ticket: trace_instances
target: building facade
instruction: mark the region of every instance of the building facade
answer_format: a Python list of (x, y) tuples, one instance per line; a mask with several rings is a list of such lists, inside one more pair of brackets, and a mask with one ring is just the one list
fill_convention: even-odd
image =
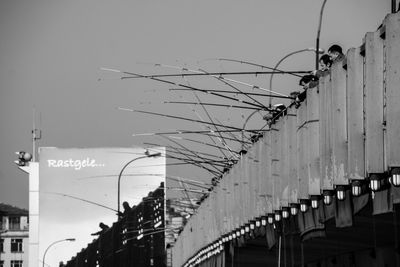
[(11, 206), (6, 204), (0, 203), (0, 267), (19, 267), (28, 266), (28, 241), (29, 236), (28, 221), (28, 211), (26, 210)]
[(124, 213), (118, 221), (113, 224), (110, 228), (101, 233), (97, 239), (84, 248), (75, 256), (65, 263), (61, 262), (59, 266), (70, 267), (78, 267), (83, 266), (87, 267), (108, 266), (116, 266), (123, 267), (127, 266), (150, 267), (166, 267), (165, 218), (165, 190), (164, 183), (161, 183), (160, 187), (149, 193), (147, 197), (144, 197), (140, 203)]

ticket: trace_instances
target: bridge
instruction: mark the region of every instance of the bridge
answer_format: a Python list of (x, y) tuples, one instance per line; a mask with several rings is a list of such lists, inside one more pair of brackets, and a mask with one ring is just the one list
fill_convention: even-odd
[(271, 120), (263, 135), (222, 178), (189, 221), (179, 236), (172, 250), (173, 266), (396, 266), (400, 266), (399, 249), (399, 226), (400, 174), (400, 13), (388, 14), (378, 30), (366, 33), (359, 47), (349, 49), (343, 59), (334, 63), (330, 70), (321, 76), (317, 85), (308, 89), (280, 114)]

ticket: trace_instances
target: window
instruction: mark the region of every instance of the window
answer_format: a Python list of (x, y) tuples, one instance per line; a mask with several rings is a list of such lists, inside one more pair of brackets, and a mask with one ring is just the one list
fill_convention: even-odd
[[(4, 252), (4, 239), (0, 239), (0, 252)], [(1, 267), (1, 264), (0, 266)]]
[(20, 230), (20, 217), (9, 217), (9, 229), (12, 230)]
[(22, 252), (23, 244), (23, 240), (21, 239), (11, 239), (11, 252)]
[(22, 260), (11, 260), (11, 267), (22, 267), (23, 265), (22, 264)]

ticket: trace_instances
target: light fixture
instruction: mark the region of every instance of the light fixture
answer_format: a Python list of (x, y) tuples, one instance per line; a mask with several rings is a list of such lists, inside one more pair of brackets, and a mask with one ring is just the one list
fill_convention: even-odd
[(300, 199), (300, 211), (304, 213), (305, 212), (307, 212), (308, 208), (310, 205), (310, 200), (308, 199)]
[(241, 234), (240, 228), (237, 228), (236, 231), (236, 237), (239, 238)]
[(346, 186), (342, 185), (337, 185), (336, 188), (336, 194), (337, 198), (339, 201), (343, 201), (346, 197)]
[(400, 169), (399, 167), (395, 167), (390, 170), (390, 180), (392, 185), (396, 187), (399, 187), (400, 185)]
[(285, 219), (289, 218), (290, 214), (290, 208), (288, 207), (282, 207), (282, 217)]
[(250, 230), (254, 230), (255, 229), (255, 225), (256, 221), (254, 220), (250, 220), (249, 223)]
[(233, 238), (233, 234), (229, 234), (228, 239), (230, 242)]
[(236, 231), (234, 229), (234, 232), (232, 234), (232, 239), (236, 239)]
[(242, 235), (246, 234), (245, 233), (245, 226), (242, 226), (240, 229), (241, 236)]
[(23, 167), (21, 166), (26, 166), (32, 159), (32, 155), (30, 153), (22, 151), (18, 151), (20, 152), (16, 152), (14, 153), (18, 155), (18, 160), (14, 161), (17, 165)]
[(250, 224), (245, 224), (245, 232), (248, 233), (250, 232)]
[(266, 216), (262, 216), (261, 219), (261, 224), (262, 226), (266, 226), (267, 224), (267, 217)]
[(274, 214), (273, 213), (269, 213), (268, 215), (268, 219), (267, 219), (269, 224), (273, 224), (274, 220)]
[(282, 212), (279, 210), (275, 210), (275, 214), (274, 217), (275, 221), (279, 222), (280, 221), (281, 221), (282, 216)]
[(334, 195), (332, 190), (324, 190), (323, 193), (323, 198), (324, 204), (328, 206), (332, 203), (333, 199), (333, 195)]
[(292, 216), (296, 216), (298, 213), (300, 206), (298, 203), (291, 203), (290, 206), (290, 212)]
[(259, 228), (261, 225), (261, 217), (258, 217), (255, 222), (255, 227)]
[(321, 198), (320, 195), (313, 195), (310, 197), (311, 201), (311, 206), (313, 209), (317, 209), (319, 206), (319, 202)]
[(353, 181), (352, 182), (352, 195), (356, 197), (360, 196), (363, 192), (362, 188), (362, 184), (361, 180), (355, 180)]
[(374, 174), (370, 174), (370, 186), (371, 190), (375, 192), (386, 188), (387, 184), (387, 180), (384, 174), (378, 173), (372, 173)]
[(156, 228), (162, 224), (162, 221), (158, 221), (154, 226), (154, 228)]

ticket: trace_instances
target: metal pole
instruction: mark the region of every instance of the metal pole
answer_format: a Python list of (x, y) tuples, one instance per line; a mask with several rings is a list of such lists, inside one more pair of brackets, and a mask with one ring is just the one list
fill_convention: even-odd
[(319, 42), (322, 22), (323, 12), (325, 5), (327, 0), (324, 0), (323, 4), (322, 4), (320, 13), (319, 22), (318, 30), (317, 32), (316, 45), (315, 56), (316, 54), (315, 69), (318, 70), (319, 68), (319, 55), (318, 57), (319, 51)]
[(119, 174), (118, 179), (118, 193), (117, 206), (118, 204), (117, 212), (118, 220), (120, 217), (120, 182), (122, 175), (123, 172), (128, 165), (137, 160), (149, 157), (157, 157), (161, 155), (161, 153), (157, 153), (155, 154), (147, 154), (149, 155), (139, 157), (131, 160), (124, 165)]
[(71, 242), (77, 240), (74, 238), (67, 238), (69, 239), (64, 239), (56, 241), (49, 245), (46, 249), (43, 256), (42, 263), (42, 267), (45, 267), (45, 258), (47, 253), (50, 248), (51, 247), (56, 244), (62, 242), (66, 241), (70, 241)]

